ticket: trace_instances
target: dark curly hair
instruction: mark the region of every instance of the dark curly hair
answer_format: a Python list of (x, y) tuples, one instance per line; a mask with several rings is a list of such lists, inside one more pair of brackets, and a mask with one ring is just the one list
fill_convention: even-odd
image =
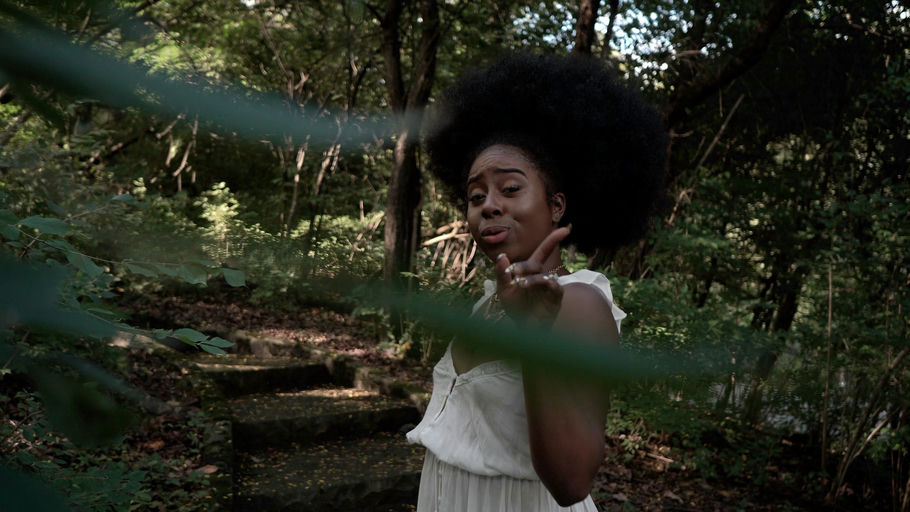
[(501, 57), (488, 67), (467, 74), (445, 93), (425, 139), (431, 169), (450, 191), (458, 204), (464, 206), (467, 174), (476, 156), (492, 144), (509, 144), (524, 150), (546, 175), (551, 192), (564, 192), (567, 205), (560, 225), (573, 224), (573, 231), (564, 243), (574, 243), (580, 251), (591, 255), (596, 249), (611, 250), (640, 239), (646, 232), (663, 194), (667, 138), (660, 115), (635, 92), (620, 83), (612, 72), (593, 58), (516, 53)]

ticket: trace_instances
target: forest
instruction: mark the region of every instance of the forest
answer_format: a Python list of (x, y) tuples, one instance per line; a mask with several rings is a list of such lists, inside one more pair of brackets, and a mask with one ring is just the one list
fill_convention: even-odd
[[(245, 476), (229, 460), (262, 460), (264, 451), (218, 459), (210, 448), (229, 422), (196, 371), (240, 355), (292, 344), (284, 355), (335, 353), (398, 379), (428, 389), (432, 369), (453, 334), (553, 365), (552, 372), (592, 372), (610, 388), (611, 404), (604, 431), (608, 451), (592, 492), (599, 510), (910, 510), (910, 265), (910, 5), (901, 0), (648, 0), (496, 1), (436, 0), (0, 0), (0, 510), (270, 510), (239, 499)], [(548, 333), (521, 331), (510, 336), (463, 316), (460, 308), (480, 295), (492, 268), (472, 241), (461, 211), (428, 171), (420, 136), (438, 95), (467, 71), (512, 50), (584, 56), (602, 61), (658, 108), (670, 138), (665, 199), (646, 240), (607, 254), (563, 249), (569, 270), (588, 268), (608, 275), (617, 303), (626, 311), (621, 348), (592, 352), (580, 344), (557, 350)], [(274, 434), (262, 429), (234, 447), (246, 451)], [(359, 506), (361, 510), (415, 510), (396, 496), (392, 505)]]

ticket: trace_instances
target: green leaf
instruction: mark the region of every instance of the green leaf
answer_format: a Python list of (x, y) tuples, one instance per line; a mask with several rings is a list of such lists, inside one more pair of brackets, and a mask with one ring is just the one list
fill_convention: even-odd
[(18, 240), (20, 233), (16, 226), (19, 220), (11, 211), (4, 209), (0, 209), (0, 235), (9, 240)]
[(226, 348), (234, 346), (235, 345), (231, 342), (219, 337), (213, 337), (208, 339), (203, 342), (204, 345), (209, 345), (217, 347)]
[(65, 252), (65, 255), (68, 261), (74, 266), (88, 276), (94, 278), (104, 273), (104, 269), (93, 262), (92, 259), (81, 253), (77, 252)]
[(197, 344), (203, 342), (209, 337), (205, 334), (195, 330), (187, 328), (181, 328), (173, 332), (173, 336), (186, 342), (193, 344)]
[(161, 329), (154, 329), (152, 332), (154, 337), (158, 340), (163, 340), (167, 338), (167, 337), (171, 335), (171, 332), (167, 330)]
[(181, 264), (178, 270), (178, 275), (185, 281), (190, 284), (198, 284), (203, 285), (207, 283), (208, 271), (204, 266), (194, 263)]
[(206, 344), (202, 344), (198, 346), (203, 350), (209, 353), (217, 355), (224, 355), (227, 353), (220, 348)]
[(66, 211), (58, 204), (48, 199), (45, 202), (49, 209), (56, 215), (60, 217), (66, 217)]
[(172, 277), (177, 277), (178, 273), (178, 269), (174, 265), (164, 264), (154, 264), (153, 266), (155, 270), (156, 270), (161, 274)]
[(108, 395), (98, 390), (94, 386), (42, 370), (36, 370), (29, 373), (36, 381), (40, 396), (45, 405), (50, 422), (75, 443), (86, 446), (95, 446), (112, 441), (118, 437), (133, 420), (127, 410), (121, 407)]
[(130, 194), (128, 193), (124, 193), (126, 194), (121, 194), (112, 198), (111, 199), (112, 203), (114, 201), (127, 202), (134, 201), (134, 197)]
[(113, 319), (118, 317), (118, 314), (110, 310), (96, 307), (90, 307), (85, 309), (85, 311), (89, 312), (101, 317), (109, 319)]
[(17, 224), (19, 219), (10, 211), (5, 209), (0, 209), (0, 224)]
[(230, 286), (234, 287), (238, 287), (245, 286), (245, 273), (242, 271), (226, 268), (221, 268), (220, 270), (224, 276), (225, 280)]
[[(138, 107), (148, 112), (169, 115), (192, 115), (218, 124), (223, 132), (251, 138), (279, 141), (288, 136), (298, 140), (308, 139), (324, 141), (337, 140), (338, 126), (315, 109), (307, 109), (302, 115), (299, 109), (290, 109), (283, 98), (277, 95), (253, 94), (235, 87), (201, 87), (196, 83), (178, 81), (155, 73), (139, 65), (114, 59), (85, 46), (73, 44), (65, 34), (40, 24), (25, 26), (19, 25), (19, 30), (0, 30), (0, 67), (6, 73), (28, 83), (43, 84), (54, 90), (80, 97), (90, 96), (112, 107)], [(358, 129), (344, 130), (346, 143), (371, 140), (374, 134), (386, 132), (394, 127), (392, 121), (357, 120)], [(62, 124), (62, 116), (46, 107), (39, 113)]]
[(62, 220), (55, 218), (50, 218), (38, 216), (33, 216), (20, 220), (18, 224), (36, 229), (43, 233), (57, 235), (65, 235), (69, 233), (69, 226)]
[(68, 252), (78, 252), (77, 249), (65, 240), (61, 239), (52, 239), (46, 241), (46, 245), (53, 247), (65, 253)]
[(0, 510), (26, 510), (38, 512), (50, 512), (57, 511), (64, 512), (70, 510), (64, 497), (59, 491), (48, 487), (32, 474), (5, 468), (0, 468), (0, 479), (6, 489), (15, 489), (15, 492), (0, 492)]
[(13, 241), (18, 240), (20, 233), (16, 227), (12, 225), (0, 223), (0, 235), (9, 240)]
[(125, 263), (126, 266), (131, 273), (153, 278), (158, 277), (158, 273), (155, 268), (151, 265), (142, 264), (138, 263)]
[(64, 331), (71, 335), (82, 335), (96, 337), (101, 337), (113, 334), (113, 328), (109, 324), (91, 316), (61, 307), (59, 299), (61, 285), (68, 274), (62, 269), (47, 265), (25, 264), (0, 256), (0, 324), (27, 326), (38, 326), (58, 331)]

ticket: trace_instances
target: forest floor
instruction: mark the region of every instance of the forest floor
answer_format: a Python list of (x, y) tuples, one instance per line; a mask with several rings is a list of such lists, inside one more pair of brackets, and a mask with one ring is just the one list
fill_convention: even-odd
[[(833, 510), (812, 500), (812, 495), (785, 483), (797, 472), (811, 470), (798, 462), (766, 468), (772, 479), (760, 486), (747, 479), (726, 479), (706, 475), (694, 468), (687, 468), (674, 461), (680, 453), (679, 448), (655, 441), (638, 442), (631, 453), (624, 449), (622, 440), (606, 436), (606, 455), (596, 478), (592, 495), (600, 511), (654, 510), (679, 511), (714, 511)], [(175, 326), (184, 326), (203, 330), (214, 327), (244, 330), (257, 334), (299, 341), (353, 357), (367, 365), (382, 369), (396, 378), (419, 384), (430, 391), (433, 361), (426, 363), (406, 359), (391, 348), (380, 348), (373, 325), (324, 308), (310, 307), (290, 313), (258, 307), (236, 297), (223, 297), (213, 300), (211, 296), (198, 300), (177, 296), (146, 294), (122, 300), (120, 306), (134, 315), (136, 327), (143, 327), (143, 319), (166, 319)], [(146, 390), (155, 395), (154, 384), (145, 380)], [(668, 436), (651, 436), (658, 440)], [(166, 383), (171, 377), (161, 376)], [(174, 389), (169, 382), (164, 387)]]

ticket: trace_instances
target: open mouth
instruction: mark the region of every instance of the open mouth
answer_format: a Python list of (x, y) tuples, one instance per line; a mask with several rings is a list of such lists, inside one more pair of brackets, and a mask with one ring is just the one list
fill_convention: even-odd
[(497, 244), (503, 241), (508, 234), (508, 229), (501, 226), (494, 226), (483, 229), (481, 233), (481, 238), (484, 243), (489, 244)]

